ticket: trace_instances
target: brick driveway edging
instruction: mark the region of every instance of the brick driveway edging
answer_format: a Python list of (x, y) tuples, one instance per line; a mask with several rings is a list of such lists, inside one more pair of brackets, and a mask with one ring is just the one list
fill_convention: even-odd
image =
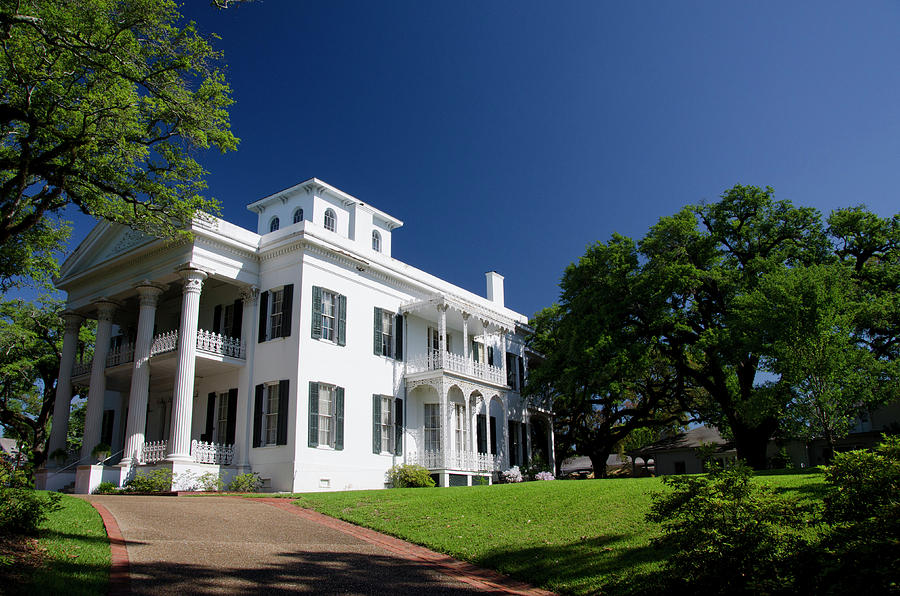
[(122, 596), (130, 593), (130, 564), (126, 544), (116, 520), (112, 514), (104, 505), (94, 502), (90, 504), (99, 512), (109, 539), (111, 556), (108, 592), (109, 596)]

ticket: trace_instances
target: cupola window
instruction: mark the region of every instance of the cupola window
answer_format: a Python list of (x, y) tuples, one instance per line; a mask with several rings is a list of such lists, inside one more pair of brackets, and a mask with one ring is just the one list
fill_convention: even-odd
[(293, 217), (293, 223), (298, 223), (303, 220), (303, 208), (299, 208), (294, 212)]
[(269, 230), (270, 228), (270, 232), (273, 232), (279, 230), (280, 224), (279, 217), (275, 217), (271, 219)]
[(381, 235), (377, 230), (373, 230), (372, 235), (372, 249), (377, 252), (381, 252)]
[(324, 225), (326, 229), (333, 232), (336, 231), (336, 219), (334, 211), (331, 209), (327, 209), (325, 213), (324, 220)]

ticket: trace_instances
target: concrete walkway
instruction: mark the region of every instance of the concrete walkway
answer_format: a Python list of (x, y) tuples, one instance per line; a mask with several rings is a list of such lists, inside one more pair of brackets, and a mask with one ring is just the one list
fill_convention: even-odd
[(341, 594), (448, 594), (501, 593), (532, 594), (546, 593), (496, 574), (404, 542), (291, 506), (284, 499), (248, 499), (217, 497), (88, 496), (88, 500), (108, 510), (120, 530), (127, 550), (127, 574), (111, 580), (112, 592), (139, 594), (285, 594), (290, 593)]

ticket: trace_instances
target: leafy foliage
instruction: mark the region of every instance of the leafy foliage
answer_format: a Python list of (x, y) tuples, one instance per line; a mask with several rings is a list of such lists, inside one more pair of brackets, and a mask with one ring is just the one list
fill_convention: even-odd
[(51, 492), (45, 497), (31, 489), (27, 478), (19, 470), (15, 470), (10, 463), (4, 459), (0, 458), (0, 534), (7, 533), (33, 533), (48, 514), (59, 508), (60, 495)]
[(228, 485), (227, 490), (230, 492), (253, 493), (258, 492), (262, 486), (262, 481), (257, 473), (243, 473), (235, 476)]
[(435, 482), (426, 468), (422, 466), (413, 464), (398, 464), (389, 469), (387, 473), (387, 477), (393, 488), (431, 488), (435, 486)]
[(105, 495), (116, 494), (122, 492), (116, 484), (109, 482), (102, 482), (94, 489), (93, 494)]
[(132, 478), (125, 482), (125, 487), (129, 492), (144, 493), (169, 492), (172, 490), (173, 482), (173, 474), (171, 470), (163, 469), (157, 469), (147, 473), (138, 473)]

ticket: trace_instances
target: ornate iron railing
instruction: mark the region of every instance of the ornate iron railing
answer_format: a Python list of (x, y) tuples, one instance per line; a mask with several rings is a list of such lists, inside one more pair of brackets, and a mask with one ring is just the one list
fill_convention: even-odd
[(114, 348), (111, 348), (107, 356), (106, 363), (107, 368), (126, 363), (133, 362), (134, 356), (134, 345), (131, 343), (127, 343)]
[(209, 353), (237, 358), (244, 359), (244, 346), (242, 340), (216, 333), (203, 330), (198, 330), (197, 341), (197, 349)]
[(145, 442), (142, 446), (140, 456), (140, 463), (147, 464), (155, 463), (165, 460), (167, 448), (167, 441), (161, 440), (162, 441)]
[(229, 465), (232, 463), (235, 449), (233, 444), (224, 444), (210, 443), (202, 441), (192, 440), (191, 445), (191, 455), (196, 463), (203, 463), (225, 465)]
[(433, 350), (426, 355), (411, 359), (407, 363), (407, 373), (415, 373), (436, 370), (445, 370), (465, 374), (469, 376), (488, 381), (498, 385), (506, 385), (506, 379), (501, 368), (478, 362), (450, 352), (441, 352)]
[(418, 464), (431, 470), (438, 469), (446, 469), (463, 471), (484, 472), (496, 471), (500, 469), (499, 457), (492, 454), (467, 451), (451, 451), (440, 450), (434, 451), (413, 452), (407, 455), (407, 463)]
[(91, 360), (80, 362), (74, 362), (71, 375), (75, 377), (90, 373), (92, 368), (93, 360)]
[(154, 337), (150, 352), (151, 356), (165, 353), (177, 350), (178, 346), (178, 334), (177, 330), (170, 331), (161, 333)]

